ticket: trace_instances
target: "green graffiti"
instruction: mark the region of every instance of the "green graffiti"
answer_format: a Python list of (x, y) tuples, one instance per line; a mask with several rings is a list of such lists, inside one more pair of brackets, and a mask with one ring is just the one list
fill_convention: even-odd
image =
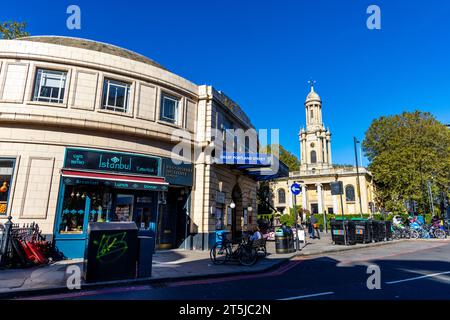
[(113, 262), (117, 260), (127, 251), (128, 247), (127, 242), (124, 240), (126, 236), (126, 232), (121, 232), (123, 233), (119, 233), (111, 235), (102, 235), (100, 242), (94, 241), (94, 244), (98, 244), (98, 248), (96, 258), (98, 260), (105, 263), (109, 263)]

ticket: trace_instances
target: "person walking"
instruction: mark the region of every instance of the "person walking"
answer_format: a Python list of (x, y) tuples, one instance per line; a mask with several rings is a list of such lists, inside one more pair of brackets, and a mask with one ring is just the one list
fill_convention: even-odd
[(317, 238), (320, 239), (319, 226), (319, 224), (317, 218), (316, 219), (314, 212), (311, 216), (310, 223), (312, 227), (312, 237), (310, 238), (314, 239), (316, 238), (315, 234), (317, 233)]

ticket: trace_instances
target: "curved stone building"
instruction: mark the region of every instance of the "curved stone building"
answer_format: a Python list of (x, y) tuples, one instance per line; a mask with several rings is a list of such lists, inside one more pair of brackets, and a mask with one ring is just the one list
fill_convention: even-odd
[[(79, 257), (83, 255), (87, 227), (89, 222), (135, 221), (139, 227), (154, 231), (157, 248), (207, 249), (214, 240), (215, 230), (225, 228), (236, 234), (256, 221), (256, 179), (245, 170), (229, 165), (212, 164), (198, 158), (189, 157), (181, 164), (171, 161), (182, 157), (173, 155), (173, 147), (181, 143), (188, 149), (205, 148), (211, 141), (211, 129), (253, 129), (252, 124), (240, 107), (224, 94), (207, 85), (199, 86), (169, 71), (157, 63), (141, 55), (118, 47), (89, 40), (61, 37), (44, 36), (0, 41), (0, 222), (4, 223), (11, 214), (14, 223), (38, 223), (44, 234), (51, 236), (60, 250), (68, 257)], [(182, 130), (185, 134), (174, 136), (174, 130)]]

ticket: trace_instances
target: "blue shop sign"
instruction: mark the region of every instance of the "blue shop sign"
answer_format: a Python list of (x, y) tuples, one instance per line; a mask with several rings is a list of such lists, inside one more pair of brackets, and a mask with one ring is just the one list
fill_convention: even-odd
[(103, 151), (87, 149), (77, 149), (67, 148), (66, 153), (64, 167), (66, 168), (84, 170), (92, 170), (106, 172), (110, 172), (126, 174), (135, 174), (151, 176), (160, 176), (160, 166), (161, 158), (157, 157), (148, 156), (115, 152)]

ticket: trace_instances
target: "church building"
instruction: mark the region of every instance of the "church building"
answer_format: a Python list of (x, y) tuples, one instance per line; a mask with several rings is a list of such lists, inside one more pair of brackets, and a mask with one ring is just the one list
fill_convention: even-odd
[[(273, 194), (272, 205), (279, 213), (289, 213), (289, 208), (293, 208), (293, 197), (289, 188), (295, 181), (301, 185), (302, 190), (295, 200), (298, 205), (312, 213), (325, 214), (341, 214), (343, 209), (344, 214), (374, 213), (375, 209), (374, 202), (374, 189), (372, 175), (366, 168), (352, 166), (348, 167), (338, 166), (333, 166), (332, 160), (331, 133), (325, 126), (322, 119), (322, 101), (319, 95), (314, 91), (314, 83), (311, 83), (311, 89), (305, 100), (306, 128), (300, 129), (299, 138), (301, 155), (299, 171), (289, 173), (289, 177), (277, 179), (271, 182), (271, 187)], [(344, 186), (343, 205), (341, 205), (340, 196), (331, 195), (331, 183), (335, 181), (342, 181)]]

